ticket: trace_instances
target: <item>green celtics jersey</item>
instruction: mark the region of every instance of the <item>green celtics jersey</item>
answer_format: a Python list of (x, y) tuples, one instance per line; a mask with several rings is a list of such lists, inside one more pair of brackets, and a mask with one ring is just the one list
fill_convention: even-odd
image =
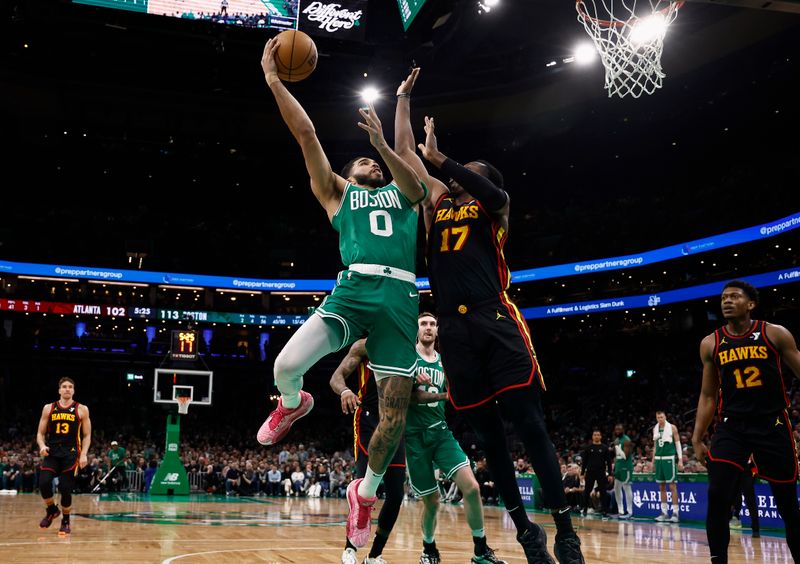
[(673, 437), (673, 441), (665, 441), (663, 438), (665, 429), (671, 424), (668, 421), (664, 428), (657, 428), (657, 434), (655, 440), (655, 456), (662, 457), (677, 456), (677, 450), (674, 443), (674, 440), (680, 440), (680, 437)]
[(615, 460), (614, 473), (615, 477), (624, 477), (627, 472), (632, 472), (633, 468), (633, 450), (631, 447), (631, 454), (626, 457), (623, 447), (625, 443), (631, 438), (624, 434), (614, 440)]
[[(438, 401), (422, 404), (411, 403), (407, 413), (406, 434), (436, 428), (447, 429), (445, 418), (445, 401)], [(430, 362), (422, 358), (418, 352), (418, 359), (417, 370), (431, 378), (431, 384), (417, 384), (416, 388), (432, 393), (443, 393), (447, 388), (440, 356), (437, 352), (436, 361)]]
[(375, 189), (364, 188), (348, 183), (345, 188), (340, 206), (333, 218), (332, 225), (339, 233), (339, 245), (342, 262), (346, 266), (357, 263), (383, 265), (408, 271), (414, 273), (416, 266), (416, 249), (418, 214), (410, 202), (393, 182), (386, 186)]

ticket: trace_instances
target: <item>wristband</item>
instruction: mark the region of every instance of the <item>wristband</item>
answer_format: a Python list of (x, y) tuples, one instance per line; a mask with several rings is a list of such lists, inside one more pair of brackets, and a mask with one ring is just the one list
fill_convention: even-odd
[(340, 394), (340, 396), (344, 395), (345, 392), (349, 392), (354, 393), (350, 388), (345, 388)]
[(402, 92), (404, 93), (399, 93), (395, 95), (399, 98), (403, 97), (410, 98), (411, 94), (406, 92)]

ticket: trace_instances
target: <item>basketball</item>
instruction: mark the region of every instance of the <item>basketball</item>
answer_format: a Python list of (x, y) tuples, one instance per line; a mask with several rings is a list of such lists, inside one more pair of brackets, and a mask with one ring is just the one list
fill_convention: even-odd
[(294, 82), (305, 79), (314, 71), (317, 61), (317, 48), (312, 39), (304, 31), (288, 30), (277, 35), (276, 39), (281, 42), (275, 56), (278, 77), (283, 81)]

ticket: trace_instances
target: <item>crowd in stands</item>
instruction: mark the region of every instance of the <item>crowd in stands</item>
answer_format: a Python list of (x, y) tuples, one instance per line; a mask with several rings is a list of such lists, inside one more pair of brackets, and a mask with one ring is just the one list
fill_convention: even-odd
[[(261, 447), (244, 438), (242, 431), (230, 426), (216, 426), (198, 430), (199, 418), (182, 440), (182, 460), (192, 483), (207, 493), (231, 496), (344, 497), (347, 485), (353, 478), (355, 466), (347, 419), (325, 429), (310, 426), (293, 434), (288, 441), (271, 447)], [(581, 451), (595, 429), (600, 429), (605, 445), (613, 442), (613, 425), (622, 423), (634, 446), (634, 474), (652, 472), (652, 430), (655, 420), (652, 396), (645, 392), (652, 383), (639, 382), (634, 386), (617, 390), (615, 397), (604, 397), (588, 393), (577, 399), (570, 411), (556, 404), (549, 411), (554, 418), (550, 426), (565, 483), (574, 495), (580, 487)], [(124, 452), (115, 455), (116, 444), (112, 445), (108, 429), (96, 434), (91, 447), (88, 466), (78, 472), (76, 487), (78, 492), (104, 491), (119, 491), (138, 483), (140, 491), (147, 491), (154, 472), (163, 455), (162, 441), (158, 439), (146, 440), (133, 436), (119, 436)], [(0, 489), (14, 489), (25, 492), (36, 491), (40, 460), (32, 432), (35, 420), (26, 428), (21, 423), (7, 424), (0, 430)], [(695, 459), (690, 440), (693, 422), (694, 395), (681, 393), (681, 383), (676, 381), (673, 392), (666, 395), (668, 421), (679, 427), (685, 473), (706, 472), (705, 468)], [(465, 451), (471, 457), (484, 501), (491, 504), (499, 501), (482, 455), (468, 429), (455, 418), (452, 425)], [(800, 385), (796, 379), (789, 392), (792, 403), (790, 414), (796, 440), (800, 441)], [(518, 474), (532, 471), (519, 445), (510, 432)], [(442, 494), (447, 501), (458, 501), (458, 490), (442, 480)], [(126, 471), (113, 473), (101, 483), (115, 464)]]

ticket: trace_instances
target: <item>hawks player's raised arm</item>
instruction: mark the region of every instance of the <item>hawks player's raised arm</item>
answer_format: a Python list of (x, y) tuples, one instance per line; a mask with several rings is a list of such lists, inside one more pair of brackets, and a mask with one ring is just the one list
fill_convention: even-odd
[[(437, 179), (430, 176), (424, 164), (417, 154), (410, 115), (410, 94), (420, 71), (420, 68), (414, 68), (407, 78), (402, 82), (397, 91), (397, 100), (395, 116), (395, 152), (408, 164), (412, 167), (419, 177), (429, 188), (429, 192), (422, 205), (427, 209), (435, 204), (443, 194), (448, 192), (446, 185)], [(428, 217), (426, 217), (426, 228), (428, 225)]]
[(91, 444), (91, 437), (92, 427), (88, 407), (82, 404), (78, 407), (78, 414), (80, 418), (82, 435), (81, 442), (81, 450), (79, 458), (79, 464), (81, 468), (85, 468), (88, 463), (88, 454)]
[(303, 153), (307, 170), (310, 177), (312, 192), (326, 211), (330, 220), (337, 211), (346, 183), (345, 179), (334, 173), (326, 155), (317, 137), (313, 123), (301, 105), (286, 88), (278, 77), (274, 57), (280, 42), (272, 38), (266, 44), (261, 61), (266, 81), (277, 102), (282, 117), (300, 146)]
[(720, 383), (713, 357), (716, 342), (714, 334), (710, 334), (703, 339), (700, 346), (700, 355), (703, 367), (701, 388), (692, 438), (692, 442), (697, 460), (703, 465), (705, 462), (707, 448), (703, 442), (703, 438), (713, 418), (715, 408), (720, 387)]
[(465, 191), (480, 201), (484, 207), (495, 215), (507, 218), (510, 199), (508, 195), (501, 187), (496, 185), (489, 179), (463, 166), (444, 155), (438, 148), (438, 144), (435, 134), (435, 119), (426, 116), (425, 121), (426, 143), (418, 145), (424, 157), (463, 187)]
[(767, 338), (775, 345), (783, 363), (789, 367), (797, 378), (800, 378), (800, 354), (794, 336), (783, 326), (771, 324), (766, 325)]
[(44, 405), (41, 415), (37, 430), (37, 443), (39, 447), (41, 456), (47, 456), (49, 453), (49, 447), (47, 447), (45, 441), (52, 405), (48, 403)]
[(343, 413), (352, 413), (361, 404), (356, 395), (347, 385), (345, 381), (355, 370), (358, 366), (367, 356), (366, 347), (365, 348), (366, 339), (359, 339), (351, 347), (348, 353), (335, 370), (332, 375), (329, 383), (332, 389), (341, 399), (342, 409)]

